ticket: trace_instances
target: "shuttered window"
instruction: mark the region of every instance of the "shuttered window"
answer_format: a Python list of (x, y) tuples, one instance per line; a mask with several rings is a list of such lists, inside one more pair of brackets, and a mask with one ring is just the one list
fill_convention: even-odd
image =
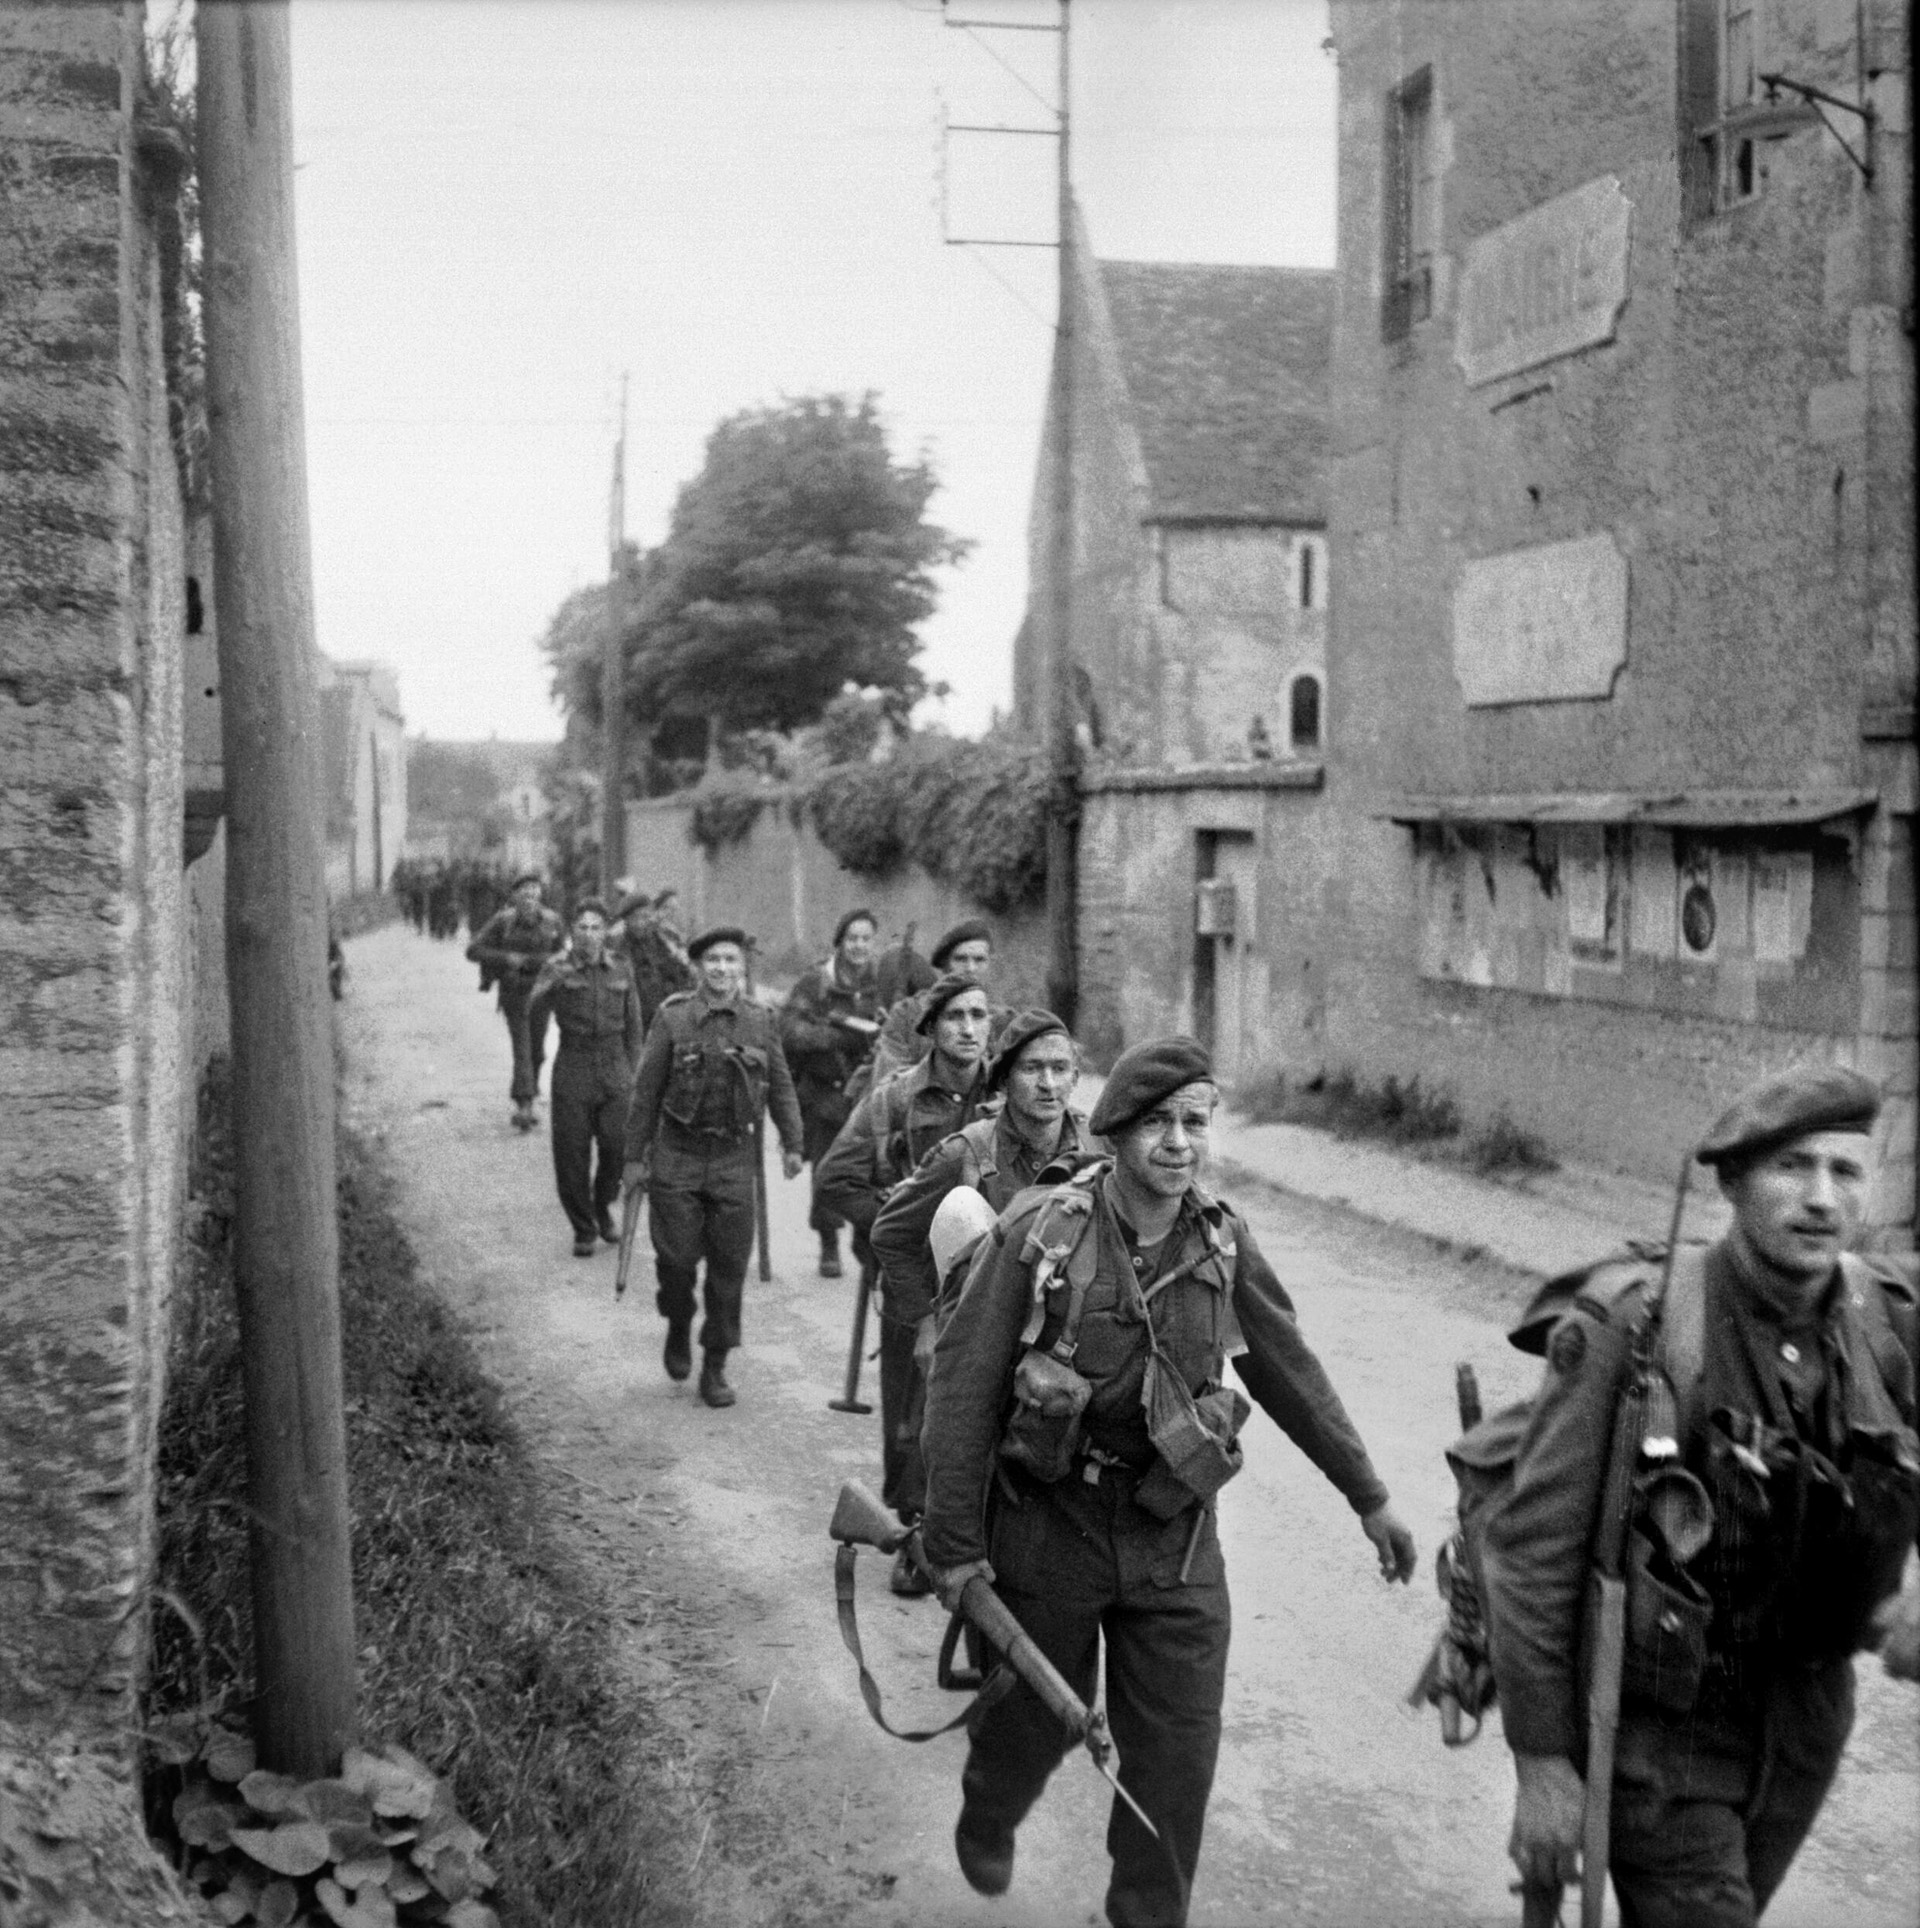
[(1433, 301), (1433, 260), (1437, 245), (1438, 213), (1432, 103), (1432, 69), (1425, 66), (1389, 93), (1385, 118), (1385, 151), (1383, 159), (1383, 247), (1381, 327), (1383, 341), (1404, 340), (1415, 323), (1431, 316)]

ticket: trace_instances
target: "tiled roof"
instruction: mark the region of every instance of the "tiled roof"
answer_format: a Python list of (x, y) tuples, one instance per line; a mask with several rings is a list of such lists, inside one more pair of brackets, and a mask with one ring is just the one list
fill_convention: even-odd
[(1151, 519), (1324, 521), (1324, 484), (1335, 276), (1328, 270), (1101, 261), (1099, 270), (1148, 474)]

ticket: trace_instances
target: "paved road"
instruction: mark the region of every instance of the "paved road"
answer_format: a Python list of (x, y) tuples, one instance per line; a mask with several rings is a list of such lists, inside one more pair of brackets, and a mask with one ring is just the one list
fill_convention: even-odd
[[(391, 927), (350, 945), (348, 1115), (383, 1134), (401, 1181), (401, 1211), (429, 1275), (471, 1325), (550, 1466), (556, 1508), (627, 1607), (626, 1664), (654, 1689), (704, 1820), (688, 1829), (686, 1878), (714, 1922), (997, 1923), (1012, 1928), (1099, 1921), (1106, 1791), (1082, 1759), (1067, 1762), (1021, 1835), (1014, 1891), (999, 1904), (973, 1897), (952, 1862), (961, 1741), (904, 1747), (869, 1725), (835, 1627), (826, 1521), (841, 1480), (878, 1477), (877, 1422), (829, 1413), (844, 1357), (851, 1288), (815, 1278), (804, 1183), (772, 1180), (774, 1279), (750, 1285), (736, 1409), (715, 1414), (662, 1375), (649, 1278), (616, 1304), (612, 1253), (573, 1260), (544, 1142), (508, 1129), (506, 1037), (458, 951)], [(1400, 1703), (1439, 1618), (1430, 1562), (1451, 1504), (1452, 1361), (1475, 1359), (1489, 1402), (1522, 1392), (1531, 1374), (1500, 1338), (1514, 1276), (1456, 1264), (1354, 1217), (1269, 1194), (1241, 1199), (1421, 1543), (1422, 1570), (1412, 1590), (1385, 1588), (1349, 1510), (1261, 1415), (1248, 1428), (1248, 1471), (1223, 1494), (1222, 1524), (1237, 1617), (1225, 1741), (1192, 1915), (1198, 1928), (1282, 1921), (1317, 1928), (1487, 1928), (1516, 1921), (1503, 1851), (1512, 1779), (1497, 1733), (1453, 1755)], [(1920, 1917), (1920, 1750), (1913, 1698), (1866, 1665), (1860, 1734), (1821, 1828), (1769, 1918), (1770, 1928), (1911, 1928)], [(867, 1650), (896, 1720), (927, 1725), (955, 1709), (930, 1683), (942, 1616), (933, 1604), (893, 1601), (879, 1559), (862, 1557), (861, 1612)]]

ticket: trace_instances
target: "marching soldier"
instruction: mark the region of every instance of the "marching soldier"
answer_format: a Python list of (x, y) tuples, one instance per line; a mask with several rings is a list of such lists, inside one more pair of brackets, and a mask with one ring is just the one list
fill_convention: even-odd
[[(859, 1096), (924, 1059), (929, 1047), (921, 1022), (931, 988), (902, 996), (887, 1012), (865, 1085), (856, 1087)], [(935, 944), (930, 961), (936, 974), (958, 976), (985, 989), (992, 971), (992, 930), (983, 920), (968, 919), (948, 929)], [(1006, 1007), (990, 1006), (989, 1044), (994, 1043), (1012, 1015)]]
[(611, 1212), (622, 1182), (624, 1122), (633, 1069), (643, 1043), (639, 1004), (627, 964), (609, 950), (604, 902), (590, 896), (575, 909), (571, 950), (547, 961), (528, 997), (529, 1022), (544, 1023), (549, 1010), (560, 1033), (551, 1081), (551, 1142), (557, 1192), (573, 1231), (575, 1257), (592, 1257), (598, 1238), (617, 1245), (620, 1237)]
[[(1662, 1302), (1663, 1364), (1674, 1403), (1677, 1457), (1664, 1479), (1692, 1477), (1709, 1530), (1675, 1557), (1654, 1514), (1638, 1512), (1630, 1538), (1625, 1657), (1611, 1796), (1610, 1873), (1627, 1928), (1751, 1928), (1786, 1874), (1830, 1787), (1853, 1720), (1853, 1653), (1890, 1631), (1887, 1670), (1912, 1677), (1916, 1596), (1895, 1594), (1920, 1522), (1920, 1445), (1914, 1429), (1920, 1330), (1911, 1261), (1861, 1260), (1845, 1250), (1861, 1221), (1879, 1093), (1871, 1081), (1840, 1067), (1802, 1067), (1756, 1084), (1724, 1114), (1698, 1149), (1733, 1207), (1732, 1227), (1716, 1245), (1677, 1250)], [(1490, 1651), (1519, 1787), (1509, 1851), (1529, 1887), (1574, 1880), (1583, 1827), (1582, 1617), (1612, 1435), (1642, 1304), (1660, 1269), (1636, 1260), (1595, 1266), (1551, 1330), (1545, 1379), (1515, 1463), (1512, 1492), (1488, 1518), (1485, 1554)], [(1675, 1360), (1690, 1329), (1693, 1356)]]
[[(872, 913), (863, 908), (847, 911), (834, 929), (831, 958), (802, 975), (789, 994), (781, 1018), (782, 1040), (794, 1077), (805, 1129), (804, 1156), (815, 1172), (853, 1108), (846, 1094), (846, 1084), (873, 1046), (884, 1013), (876, 997), (872, 953), (877, 927)], [(820, 1239), (820, 1276), (840, 1278), (839, 1217), (823, 1208), (816, 1196), (809, 1223)]]
[(942, 1281), (928, 1239), (941, 1202), (959, 1186), (978, 1191), (996, 1216), (1032, 1185), (1067, 1179), (1085, 1156), (1087, 1120), (1069, 1101), (1079, 1076), (1079, 1050), (1059, 1018), (1044, 1009), (1017, 1013), (1003, 1035), (985, 1073), (986, 1093), (1004, 1098), (1001, 1107), (940, 1142), (888, 1196), (874, 1222), (869, 1243), (885, 1279), (887, 1315), (915, 1327), (914, 1359), (923, 1376), (931, 1366), (936, 1334), (936, 1298)]
[(774, 1014), (743, 995), (747, 937), (738, 927), (720, 926), (702, 933), (686, 948), (701, 976), (697, 990), (668, 997), (648, 1028), (634, 1079), (626, 1126), (627, 1179), (647, 1185), (658, 1288), (657, 1308), (668, 1324), (662, 1362), (669, 1377), (682, 1382), (691, 1373), (691, 1332), (699, 1267), (705, 1261), (700, 1397), (712, 1408), (731, 1407), (737, 1398), (724, 1373), (727, 1355), (740, 1344), (743, 1288), (754, 1236), (755, 1126), (764, 1109), (770, 1112), (781, 1142), (783, 1174), (790, 1180), (801, 1170), (803, 1127)]
[[(950, 973), (923, 994), (920, 1024), (930, 1046), (925, 1057), (907, 1072), (868, 1093), (846, 1123), (814, 1177), (815, 1205), (846, 1219), (853, 1226), (856, 1254), (866, 1266), (874, 1263), (867, 1240), (882, 1202), (937, 1144), (978, 1117), (988, 1094), (983, 1069), (990, 1019), (986, 993), (969, 978)], [(920, 1375), (915, 1363), (916, 1317), (896, 1317), (891, 1302), (883, 1299), (881, 1311), (880, 1374), (884, 1499), (908, 1522), (918, 1518), (924, 1505), (925, 1477), (916, 1428), (910, 1423), (919, 1410)], [(909, 1559), (895, 1561), (894, 1591), (911, 1595), (927, 1588)]]
[(624, 955), (633, 974), (640, 1001), (644, 1025), (650, 1025), (661, 1003), (670, 995), (692, 989), (696, 974), (682, 954), (671, 944), (662, 928), (658, 904), (672, 894), (663, 892), (658, 902), (650, 901), (644, 893), (629, 894), (618, 907), (619, 927), (612, 941)]
[[(928, 1463), (924, 1542), (944, 1603), (955, 1608), (970, 1577), (986, 1576), (1030, 1637), (1090, 1705), (1097, 1655), (1105, 1644), (1107, 1709), (1126, 1787), (1161, 1830), (1158, 1843), (1117, 1799), (1106, 1836), (1113, 1863), (1105, 1911), (1117, 1928), (1184, 1924), (1218, 1747), (1229, 1632), (1228, 1598), (1212, 1497), (1241, 1462), (1235, 1436), (1249, 1406), (1223, 1379), (1229, 1356), (1250, 1392), (1350, 1502), (1388, 1580), (1409, 1579), (1416, 1553), (1339, 1398), (1300, 1331), (1289, 1300), (1241, 1219), (1200, 1187), (1217, 1093), (1207, 1052), (1190, 1038), (1134, 1046), (1116, 1064), (1089, 1123), (1113, 1156), (1008, 1213), (994, 1229), (937, 1341), (923, 1434)], [(979, 1893), (999, 1894), (1011, 1884), (1016, 1830), (1070, 1741), (1030, 1689), (1018, 1683), (973, 1728), (955, 1844), (962, 1874)]]
[(534, 1105), (543, 1058), (547, 1017), (543, 1009), (536, 1023), (529, 1020), (528, 1001), (535, 980), (547, 959), (564, 948), (567, 935), (559, 917), (542, 904), (542, 881), (537, 872), (525, 871), (513, 881), (510, 904), (492, 916), (467, 947), (466, 957), (481, 967), (481, 990), (497, 985), (498, 1007), (506, 1022), (514, 1060), (510, 1088), (514, 1127), (524, 1132), (536, 1128)]

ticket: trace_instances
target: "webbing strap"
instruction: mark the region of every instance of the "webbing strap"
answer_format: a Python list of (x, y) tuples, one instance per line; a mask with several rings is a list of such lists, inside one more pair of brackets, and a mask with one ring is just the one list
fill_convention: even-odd
[(899, 1730), (884, 1716), (881, 1693), (865, 1662), (855, 1615), (856, 1547), (843, 1543), (836, 1552), (835, 1587), (838, 1618), (843, 1640), (857, 1663), (861, 1695), (874, 1721), (892, 1737), (911, 1743), (926, 1742), (972, 1722), (1005, 1696), (1016, 1678), (1004, 1664), (996, 1665), (979, 1694), (957, 1716), (940, 1726), (918, 1730)]

